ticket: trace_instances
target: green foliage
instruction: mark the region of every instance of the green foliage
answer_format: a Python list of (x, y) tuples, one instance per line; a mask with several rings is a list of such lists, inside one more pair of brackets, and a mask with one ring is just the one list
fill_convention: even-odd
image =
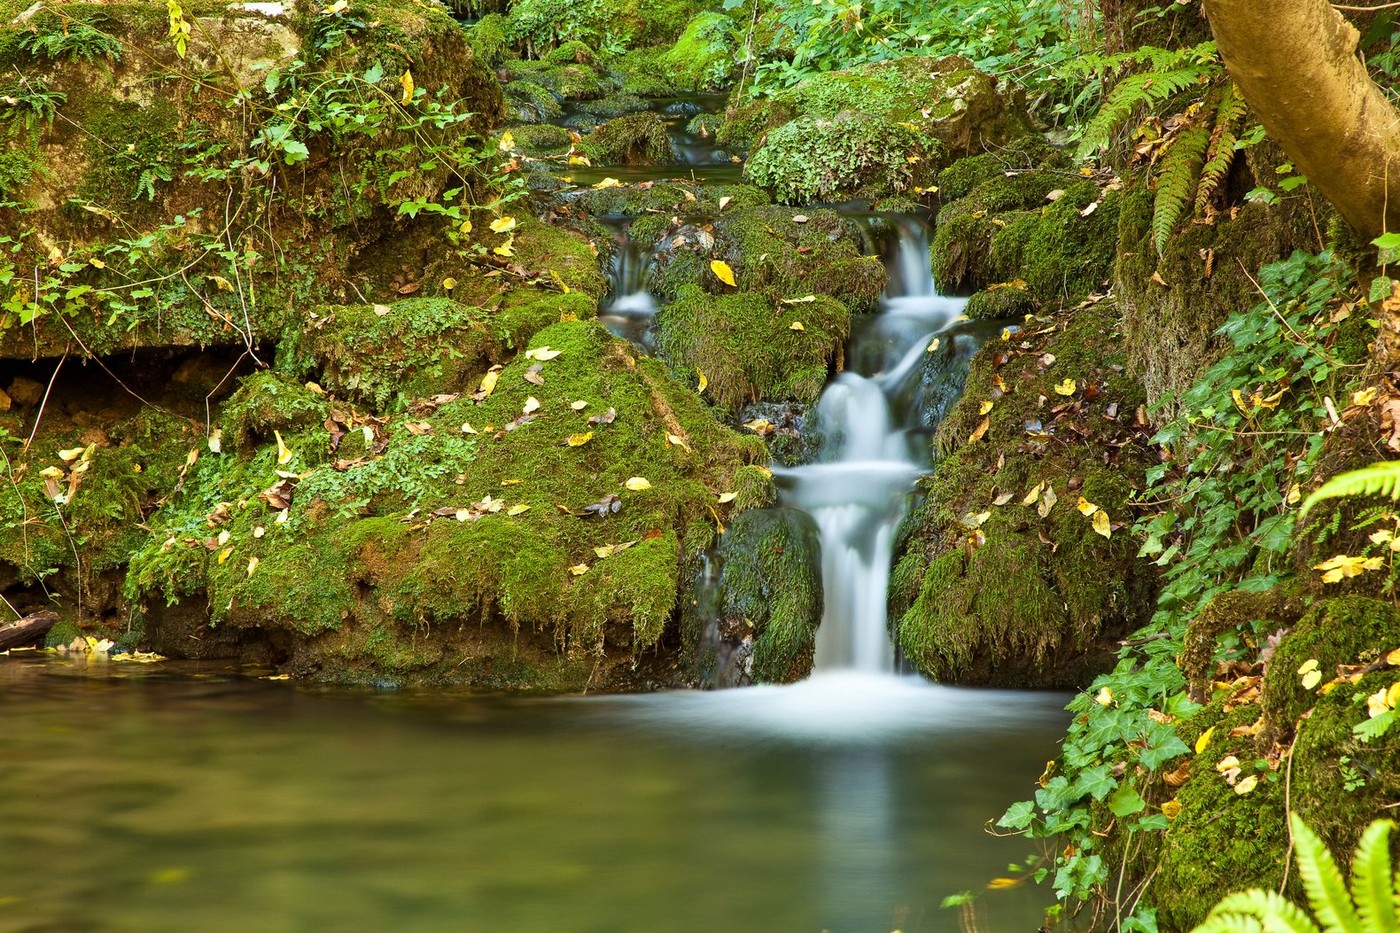
[(25, 34), (18, 46), (36, 57), (56, 59), (82, 60), (90, 63), (105, 59), (120, 61), (123, 55), (123, 47), (118, 39), (83, 23), (67, 23), (63, 29), (38, 31)]
[(1211, 138), (1210, 129), (1205, 125), (1199, 124), (1191, 127), (1175, 138), (1162, 158), (1161, 167), (1157, 176), (1152, 225), (1154, 243), (1160, 256), (1164, 252), (1169, 239), (1192, 201)]
[(1241, 148), (1239, 135), (1240, 123), (1247, 111), (1247, 105), (1233, 81), (1229, 81), (1225, 86), (1220, 104), (1215, 116), (1215, 128), (1212, 133), (1204, 167), (1201, 171), (1195, 198), (1195, 208), (1198, 213), (1204, 211), (1215, 193), (1221, 189), (1237, 154)]
[(34, 131), (42, 124), (51, 127), (59, 109), (67, 99), (67, 94), (52, 89), (40, 79), (22, 76), (7, 85), (0, 85), (0, 100), (7, 105), (0, 111), (0, 125), (9, 123), (9, 133), (14, 134), (21, 130)]
[(917, 133), (900, 124), (864, 115), (845, 115), (832, 120), (808, 117), (795, 120), (770, 133), (763, 148), (753, 154), (745, 166), (745, 177), (753, 183), (773, 189), (777, 200), (786, 203), (807, 203), (815, 201), (838, 201), (859, 196), (885, 196), (906, 191), (916, 183), (916, 168), (927, 159), (929, 144)]
[(1130, 72), (1114, 84), (1095, 114), (1079, 131), (1079, 156), (1084, 157), (1098, 154), (1109, 145), (1115, 134), (1132, 118), (1167, 101), (1184, 90), (1207, 82), (1221, 73), (1215, 42), (1206, 42), (1191, 48), (1170, 50), (1149, 46), (1111, 56), (1085, 55), (1066, 68), (1067, 72), (1104, 81), (1113, 75)]
[(680, 87), (691, 90), (713, 90), (725, 86), (735, 66), (736, 38), (736, 26), (728, 16), (714, 12), (702, 12), (691, 20), (673, 47), (662, 56), (661, 63), (672, 80)]
[(1394, 823), (1389, 820), (1374, 820), (1364, 833), (1353, 858), (1349, 892), (1335, 859), (1320, 838), (1294, 813), (1289, 817), (1300, 873), (1313, 916), (1281, 895), (1256, 889), (1226, 896), (1193, 933), (1247, 933), (1251, 931), (1277, 931), (1281, 933), (1391, 933), (1400, 927), (1400, 899), (1392, 873), (1389, 842)]
[(1304, 516), (1320, 501), (1331, 498), (1346, 497), (1384, 496), (1394, 501), (1400, 501), (1400, 461), (1382, 461), (1361, 469), (1346, 472), (1330, 479), (1306, 498), (1299, 513), (1300, 517)]
[[(1186, 695), (1186, 679), (1176, 663), (1187, 624), (1217, 595), (1228, 590), (1259, 592), (1279, 585), (1291, 571), (1286, 558), (1295, 522), (1296, 487), (1307, 479), (1321, 454), (1323, 436), (1308, 426), (1326, 419), (1324, 396), (1340, 397), (1353, 377), (1353, 359), (1338, 355), (1346, 342), (1335, 340), (1340, 330), (1357, 322), (1333, 322), (1331, 312), (1350, 296), (1354, 283), (1350, 269), (1329, 253), (1314, 256), (1300, 252), (1259, 272), (1262, 301), (1250, 310), (1233, 313), (1220, 331), (1231, 347), (1182, 398), (1183, 415), (1159, 429), (1153, 440), (1176, 458), (1150, 469), (1144, 500), (1170, 506), (1140, 520), (1135, 530), (1145, 539), (1139, 556), (1155, 558), (1164, 579), (1153, 621), (1127, 643), (1114, 670), (1098, 678), (1068, 706), (1076, 714), (1064, 741), (1059, 773), (1030, 801), (1011, 807), (999, 825), (1042, 839), (1064, 834), (1070, 843), (1038, 877), (1052, 876), (1060, 899), (1089, 900), (1101, 891), (1109, 872), (1099, 855), (1101, 810), (1095, 809), (1124, 783), (1145, 780), (1188, 749), (1164, 718), (1186, 718), (1198, 708)], [(1128, 833), (1165, 830), (1167, 820), (1158, 812), (1127, 821)], [(1230, 632), (1236, 641), (1252, 633)]]

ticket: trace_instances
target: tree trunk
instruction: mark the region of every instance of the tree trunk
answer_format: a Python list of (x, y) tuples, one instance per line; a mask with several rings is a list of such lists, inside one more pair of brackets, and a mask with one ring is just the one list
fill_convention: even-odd
[(1229, 72), (1270, 135), (1280, 145), (1317, 191), (1324, 195), (1359, 233), (1372, 238), (1387, 230), (1400, 232), (1400, 114), (1370, 77), (1356, 52), (1360, 34), (1324, 0), (1203, 0), (1222, 57)]

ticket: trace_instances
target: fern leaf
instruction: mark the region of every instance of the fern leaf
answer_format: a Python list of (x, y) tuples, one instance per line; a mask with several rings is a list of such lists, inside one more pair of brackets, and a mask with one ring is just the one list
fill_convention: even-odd
[(1213, 195), (1219, 190), (1235, 160), (1239, 125), (1246, 110), (1245, 101), (1239, 96), (1234, 82), (1227, 82), (1217, 113), (1215, 127), (1197, 188), (1194, 207), (1198, 212), (1203, 211)]
[(1185, 129), (1168, 148), (1162, 159), (1162, 168), (1158, 177), (1152, 224), (1154, 242), (1159, 256), (1164, 252), (1167, 242), (1185, 212), (1186, 206), (1199, 176), (1210, 137), (1209, 129), (1203, 124)]
[[(1316, 925), (1301, 908), (1275, 892), (1254, 889), (1226, 896), (1212, 911), (1205, 924), (1197, 928), (1193, 933), (1242, 933), (1262, 930), (1271, 933), (1320, 933)], [(1252, 926), (1247, 921), (1255, 921)]]
[(1370, 824), (1363, 834), (1353, 859), (1351, 884), (1352, 896), (1367, 933), (1398, 933), (1400, 922), (1397, 918), (1395, 899), (1396, 894), (1391, 875), (1390, 834), (1395, 824), (1389, 820), (1376, 820)]
[(1380, 495), (1386, 496), (1393, 501), (1400, 500), (1400, 461), (1383, 461), (1363, 468), (1338, 475), (1327, 482), (1305, 500), (1300, 511), (1300, 518), (1304, 517), (1317, 502), (1329, 498)]
[(1326, 933), (1363, 933), (1361, 922), (1357, 916), (1341, 874), (1332, 855), (1323, 841), (1294, 813), (1290, 818), (1296, 849), (1300, 876), (1314, 913), (1324, 926)]

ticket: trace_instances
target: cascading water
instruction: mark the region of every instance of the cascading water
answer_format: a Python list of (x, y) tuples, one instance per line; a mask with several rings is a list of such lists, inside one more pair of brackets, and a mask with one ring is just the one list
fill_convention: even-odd
[(879, 314), (859, 323), (847, 355), (852, 367), (829, 385), (817, 403), (817, 421), (825, 438), (815, 463), (774, 472), (782, 482), (784, 503), (810, 513), (820, 529), (826, 609), (816, 639), (815, 669), (819, 672), (849, 670), (872, 674), (893, 673), (895, 657), (887, 626), (887, 588), (895, 534), (908, 506), (913, 480), (927, 468), (927, 445), (914, 436), (919, 425), (912, 404), (913, 385), (931, 341), (960, 316), (966, 299), (938, 296), (930, 271), (927, 227), (915, 217), (886, 217), (868, 219), (893, 225), (896, 236), (887, 290)]
[(631, 220), (605, 218), (601, 221), (612, 229), (616, 243), (609, 271), (609, 298), (599, 313), (599, 320), (612, 334), (649, 350), (653, 348), (652, 331), (657, 305), (655, 298), (645, 287), (646, 273), (652, 259), (651, 252), (639, 246), (629, 235)]

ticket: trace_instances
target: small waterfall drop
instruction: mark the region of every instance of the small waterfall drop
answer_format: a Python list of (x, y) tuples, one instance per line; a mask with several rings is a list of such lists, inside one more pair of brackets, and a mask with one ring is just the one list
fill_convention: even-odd
[(616, 242), (609, 271), (609, 297), (599, 312), (599, 320), (612, 333), (650, 351), (654, 349), (653, 328), (657, 305), (656, 299), (645, 287), (646, 274), (653, 257), (652, 251), (638, 245), (630, 236), (630, 219), (600, 218), (612, 231)]
[(783, 502), (812, 514), (821, 536), (825, 609), (817, 635), (814, 667), (817, 672), (846, 670), (869, 674), (894, 673), (895, 654), (887, 626), (887, 587), (897, 528), (907, 509), (913, 482), (927, 467), (926, 445), (913, 435), (917, 415), (912, 409), (913, 388), (931, 341), (960, 317), (966, 299), (938, 296), (930, 273), (928, 228), (919, 218), (888, 215), (856, 219), (890, 225), (895, 235), (894, 253), (887, 260), (889, 283), (878, 314), (858, 322), (847, 356), (852, 368), (830, 383), (817, 403), (817, 417), (824, 439), (816, 463), (775, 471), (783, 482)]

